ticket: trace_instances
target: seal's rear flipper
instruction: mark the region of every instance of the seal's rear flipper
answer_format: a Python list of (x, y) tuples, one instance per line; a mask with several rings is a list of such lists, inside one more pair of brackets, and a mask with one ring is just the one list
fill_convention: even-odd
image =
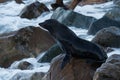
[(61, 64), (60, 68), (63, 69), (66, 65), (66, 64), (70, 62), (70, 60), (71, 56), (67, 54), (66, 54)]

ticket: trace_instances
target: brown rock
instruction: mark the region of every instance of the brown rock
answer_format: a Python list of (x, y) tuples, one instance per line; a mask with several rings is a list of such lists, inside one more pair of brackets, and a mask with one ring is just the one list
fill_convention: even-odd
[[(16, 42), (18, 47), (17, 48), (22, 51), (28, 50), (26, 51), (32, 52), (34, 56), (38, 56), (40, 52), (44, 52), (45, 51), (52, 46), (55, 42), (48, 32), (43, 30), (44, 29), (42, 29), (38, 27), (37, 27), (29, 26), (31, 27), (27, 27), (22, 29), (18, 31), (14, 37), (15, 38), (15, 42)], [(25, 50), (21, 49), (24, 48)]]
[[(16, 60), (18, 60), (29, 57), (30, 55), (29, 54), (25, 54), (23, 53), (22, 55), (20, 51), (16, 50), (15, 46), (15, 42), (13, 40), (13, 34), (11, 33), (7, 36), (8, 35), (0, 37), (0, 66), (2, 67), (6, 67), (10, 66), (10, 64)], [(15, 35), (15, 32), (14, 33)]]
[(21, 0), (15, 0), (16, 2), (17, 3), (19, 4), (22, 3), (24, 2)]
[(62, 8), (66, 9), (68, 8), (64, 5), (63, 0), (56, 0), (56, 2), (52, 4), (51, 5), (51, 6), (53, 9), (54, 10), (59, 7), (64, 7)]
[(61, 63), (65, 55), (62, 54), (58, 56), (53, 59), (51, 64), (50, 71), (49, 69), (47, 76), (46, 74), (46, 78), (45, 76), (44, 79), (49, 80), (92, 80), (93, 76), (94, 73), (97, 67), (95, 65), (93, 66), (87, 63), (86, 62), (86, 61), (82, 59), (78, 59), (72, 58), (70, 62), (64, 67), (65, 68), (61, 70), (60, 65), (61, 67)]
[(37, 1), (27, 6), (21, 11), (20, 16), (22, 18), (28, 18), (29, 19), (36, 18), (42, 14), (44, 12), (49, 11), (49, 10), (44, 4)]
[(18, 69), (24, 70), (31, 69), (32, 69), (33, 65), (30, 63), (26, 61), (23, 61), (22, 63), (21, 61), (17, 68)]
[(102, 64), (102, 66), (96, 70), (98, 71), (95, 72), (94, 79), (92, 80), (120, 80), (120, 55), (115, 54), (113, 55), (107, 59), (106, 63)]
[(3, 67), (9, 67), (11, 63), (15, 62), (14, 61), (29, 57), (31, 57), (39, 55), (39, 53), (44, 51), (51, 47), (55, 42), (54, 41), (48, 33), (42, 29), (38, 27), (34, 27), (30, 26), (32, 27), (27, 27), (19, 30), (19, 31), (12, 32), (8, 34), (6, 34), (0, 35), (0, 66)]
[(103, 3), (108, 1), (110, 0), (82, 0), (80, 3), (80, 5), (84, 5), (91, 4), (98, 4)]
[(80, 2), (83, 0), (72, 0), (71, 4), (68, 6), (68, 8), (74, 10), (74, 9), (79, 3)]
[(6, 1), (7, 0), (0, 0), (0, 3), (2, 3)]
[(92, 42), (96, 43), (104, 47), (113, 47), (120, 48), (120, 29), (116, 27), (112, 27), (114, 26), (106, 28), (105, 28), (99, 31), (92, 40)]
[(35, 72), (30, 78), (30, 80), (42, 80), (42, 79), (45, 75), (45, 73), (43, 72)]
[(0, 0), (0, 3), (3, 3), (9, 1), (13, 1), (11, 0)]

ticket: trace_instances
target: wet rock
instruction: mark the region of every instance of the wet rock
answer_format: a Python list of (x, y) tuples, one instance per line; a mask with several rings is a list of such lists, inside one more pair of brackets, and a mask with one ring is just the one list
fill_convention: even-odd
[(92, 40), (92, 42), (96, 43), (104, 47), (109, 47), (120, 48), (120, 29), (116, 27), (112, 27), (114, 26), (106, 28), (105, 28), (99, 31)]
[(15, 41), (17, 44), (17, 48), (22, 51), (28, 50), (27, 51), (32, 53), (35, 57), (39, 55), (39, 53), (43, 52), (50, 48), (55, 42), (51, 36), (48, 32), (38, 27), (29, 26), (29, 27), (24, 28), (18, 31), (16, 35), (14, 36), (15, 40)]
[(98, 71), (95, 72), (94, 79), (92, 80), (120, 80), (120, 55), (115, 54), (113, 55), (107, 59), (106, 63), (102, 64), (102, 66), (96, 70)]
[(23, 28), (17, 31), (6, 34), (4, 34), (0, 35), (0, 66), (3, 67), (9, 67), (11, 64), (12, 63), (17, 60), (20, 60), (24, 58), (31, 57), (35, 57), (39, 55), (39, 53), (44, 51), (48, 49), (55, 43), (53, 39), (49, 34), (49, 33), (38, 27), (35, 27), (31, 26), (29, 27)]
[(25, 58), (30, 57), (30, 54), (21, 53), (20, 51), (15, 48), (15, 46), (16, 46), (14, 41), (13, 40), (13, 34), (8, 35), (10, 36), (6, 36), (0, 37), (0, 66), (3, 67), (9, 67), (11, 64), (12, 63), (16, 60), (19, 60)]
[[(14, 1), (12, 0), (0, 0), (0, 3), (3, 3), (9, 1)], [(22, 0), (15, 0), (17, 4), (18, 3), (23, 3)]]
[(120, 0), (113, 0), (113, 3), (116, 5), (120, 6)]
[(103, 18), (100, 19), (93, 23), (88, 32), (88, 34), (92, 34), (92, 35), (96, 34), (96, 31), (97, 33), (100, 29), (105, 28), (111, 26), (115, 26), (119, 28), (120, 28), (120, 6), (116, 4), (120, 2), (118, 1), (120, 0), (114, 0), (114, 4), (115, 4), (103, 17)]
[(11, 0), (0, 0), (0, 3), (3, 3), (9, 1), (13, 1)]
[(104, 16), (105, 16), (113, 20), (120, 22), (120, 6), (114, 6), (112, 9), (107, 12)]
[(17, 69), (25, 70), (29, 69), (27, 70), (32, 69), (33, 65), (30, 63), (26, 61), (22, 61), (24, 62), (20, 62)]
[(57, 8), (54, 12), (51, 18), (54, 19), (58, 20), (58, 21), (67, 26), (74, 26), (80, 28), (88, 29), (89, 27), (96, 19), (92, 17), (85, 16), (81, 14), (74, 12), (71, 10), (65, 10), (62, 8)]
[(84, 5), (93, 4), (97, 4), (104, 3), (108, 1), (111, 1), (109, 0), (82, 0), (80, 3), (80, 5)]
[(39, 59), (41, 60), (37, 61), (41, 63), (47, 62), (51, 62), (52, 59), (61, 53), (62, 53), (62, 51), (59, 46), (60, 45), (56, 44), (54, 45), (50, 48), (49, 48), (42, 58)]
[(45, 75), (45, 73), (43, 72), (35, 72), (30, 78), (30, 80), (42, 80), (42, 79)]
[(94, 73), (97, 67), (93, 66), (91, 66), (91, 65), (86, 63), (85, 60), (73, 58), (71, 60), (64, 68), (65, 69), (61, 69), (61, 67), (60, 69), (61, 63), (65, 55), (62, 54), (58, 56), (53, 59), (51, 65), (50, 69), (47, 74), (45, 78), (47, 80), (92, 80)]
[(77, 5), (79, 4), (79, 2), (83, 1), (81, 0), (71, 0), (71, 2), (69, 6), (68, 4), (68, 8), (72, 10), (74, 10)]
[(111, 19), (105, 16), (100, 19), (94, 22), (93, 23), (90, 27), (88, 31), (89, 36), (90, 35), (94, 35), (100, 30), (104, 28), (110, 27), (111, 26), (115, 26), (119, 28), (120, 28), (120, 23), (117, 21)]
[(52, 4), (51, 5), (52, 9), (54, 10), (58, 8), (59, 7), (64, 7), (62, 8), (66, 9), (68, 8), (64, 5), (63, 0), (56, 0), (56, 2)]
[(29, 19), (36, 18), (42, 14), (44, 12), (49, 11), (49, 10), (44, 4), (37, 1), (27, 6), (21, 11), (20, 16), (22, 18), (28, 18)]
[(17, 3), (19, 4), (22, 3), (24, 2), (21, 0), (15, 0), (16, 2)]

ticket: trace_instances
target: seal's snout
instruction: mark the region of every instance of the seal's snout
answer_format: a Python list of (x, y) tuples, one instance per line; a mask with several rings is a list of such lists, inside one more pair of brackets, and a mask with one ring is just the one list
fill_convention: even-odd
[(39, 23), (40, 26), (44, 28), (44, 23)]
[(48, 27), (45, 22), (41, 22), (43, 23), (39, 23), (40, 27), (44, 29), (45, 30), (49, 30)]

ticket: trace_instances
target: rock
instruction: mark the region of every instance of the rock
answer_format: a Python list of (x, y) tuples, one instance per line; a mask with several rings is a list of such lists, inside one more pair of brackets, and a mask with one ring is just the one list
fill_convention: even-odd
[(12, 63), (16, 60), (19, 60), (25, 58), (30, 57), (30, 54), (21, 53), (20, 51), (16, 49), (16, 45), (14, 41), (13, 40), (13, 34), (10, 34), (7, 36), (0, 37), (0, 67), (9, 67), (11, 64)]
[(105, 28), (111, 26), (115, 26), (119, 28), (120, 28), (120, 5), (116, 5), (120, 3), (120, 1), (118, 0), (114, 0), (115, 5), (100, 19), (96, 21), (91, 25), (89, 29), (88, 34), (93, 35), (94, 35), (100, 30), (103, 28)]
[(24, 2), (21, 0), (15, 0), (16, 2), (17, 3), (19, 4), (22, 3)]
[[(14, 1), (12, 0), (0, 0), (0, 3), (3, 3), (9, 1)], [(17, 4), (18, 3), (23, 3), (22, 0), (15, 0)]]
[(50, 48), (49, 48), (42, 58), (39, 59), (41, 60), (37, 61), (41, 63), (47, 62), (51, 62), (52, 59), (61, 53), (62, 53), (62, 51), (59, 46), (60, 45), (56, 44), (54, 45)]
[(86, 16), (83, 15), (72, 11), (73, 10), (65, 10), (62, 8), (57, 8), (54, 12), (51, 18), (54, 19), (58, 20), (58, 21), (67, 26), (74, 26), (80, 28), (88, 29), (89, 27), (96, 19), (92, 17)]
[(19, 64), (17, 69), (26, 70), (32, 69), (33, 65), (30, 63), (26, 61), (22, 61), (24, 62), (20, 62), (20, 64)]
[[(115, 5), (103, 16), (104, 17), (93, 23), (93, 24), (90, 28), (89, 32), (87, 33), (91, 34), (95, 34), (96, 32), (102, 28), (105, 28), (111, 26), (115, 26), (119, 28), (120, 28), (120, 11), (119, 13), (120, 9), (120, 5), (116, 5), (120, 3), (120, 1), (118, 0), (113, 0), (113, 1)], [(98, 27), (99, 27), (99, 28), (98, 29)], [(94, 28), (95, 28), (95, 29), (94, 30)]]
[(80, 5), (84, 5), (93, 4), (97, 4), (104, 3), (108, 1), (111, 1), (109, 0), (82, 0), (80, 3)]
[(42, 80), (43, 76), (44, 78), (45, 73), (43, 72), (29, 72), (25, 73), (21, 72), (20, 73), (16, 73), (10, 80)]
[(0, 3), (3, 3), (9, 1), (13, 1), (11, 0), (0, 0)]
[(30, 78), (30, 80), (42, 80), (42, 79), (45, 75), (45, 73), (43, 72), (35, 72)]
[(68, 8), (72, 10), (74, 10), (77, 5), (79, 4), (79, 2), (83, 1), (81, 0), (71, 0), (71, 2), (69, 6), (68, 4)]
[(113, 20), (120, 22), (120, 11), (119, 13), (120, 9), (120, 6), (114, 6), (112, 9), (107, 12), (104, 16), (105, 16)]
[(113, 0), (113, 3), (116, 5), (120, 6), (120, 0)]
[(50, 33), (48, 33), (42, 29), (38, 27), (34, 27), (33, 26), (29, 27), (23, 28), (17, 31), (6, 34), (0, 35), (0, 67), (9, 67), (11, 64), (12, 63), (17, 60), (20, 60), (24, 58), (38, 56), (40, 52), (43, 52), (50, 48), (54, 43), (55, 43), (53, 39), (49, 34)]
[(104, 28), (110, 27), (111, 26), (115, 26), (119, 28), (120, 28), (120, 23), (117, 21), (111, 19), (105, 16), (100, 19), (94, 22), (93, 23), (90, 27), (88, 31), (89, 36), (90, 35), (94, 35), (100, 30)]
[(92, 66), (89, 64), (85, 62), (85, 60), (73, 58), (71, 60), (64, 68), (65, 69), (61, 69), (60, 67), (63, 59), (65, 55), (62, 54), (58, 56), (53, 59), (51, 65), (50, 69), (47, 74), (45, 78), (47, 80), (92, 80), (94, 73), (97, 67), (93, 66)]
[(20, 16), (22, 18), (28, 18), (29, 19), (36, 18), (42, 14), (44, 12), (49, 11), (49, 10), (44, 4), (37, 1), (27, 6), (21, 11)]
[(33, 64), (27, 61), (23, 61), (25, 60), (23, 59), (20, 61), (14, 61), (9, 68), (10, 69), (16, 69), (25, 70), (29, 70), (33, 69), (34, 65), (33, 67)]
[(106, 28), (105, 28), (96, 33), (95, 37), (92, 39), (92, 42), (96, 43), (104, 47), (109, 47), (120, 48), (120, 29), (116, 27), (112, 27), (114, 26)]
[(56, 0), (56, 2), (52, 4), (51, 5), (52, 9), (54, 10), (58, 8), (59, 7), (64, 7), (62, 8), (67, 9), (63, 2), (63, 0)]
[(102, 66), (96, 70), (94, 77), (94, 79), (92, 80), (120, 80), (120, 55), (116, 54), (115, 54), (111, 56), (107, 59), (106, 63), (102, 64)]
[(15, 39), (15, 42), (17, 42), (17, 46), (19, 46), (17, 48), (22, 51), (25, 51), (22, 49), (24, 46), (24, 49), (29, 51), (29, 54), (31, 52), (35, 57), (39, 55), (39, 53), (43, 52), (50, 48), (54, 43), (55, 45), (55, 42), (51, 36), (48, 32), (38, 27), (35, 27), (32, 26), (24, 28), (20, 30), (19, 30), (15, 36), (14, 35)]

